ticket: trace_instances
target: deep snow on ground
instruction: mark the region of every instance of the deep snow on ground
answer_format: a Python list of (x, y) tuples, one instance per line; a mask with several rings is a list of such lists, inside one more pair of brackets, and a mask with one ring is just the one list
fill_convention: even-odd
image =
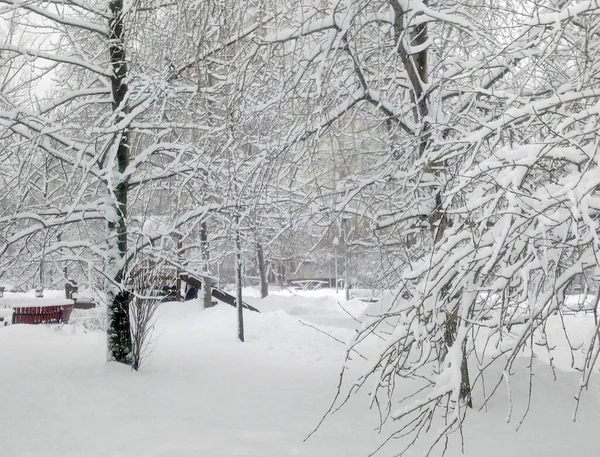
[[(366, 306), (361, 301), (346, 303), (326, 290), (300, 293), (280, 292), (265, 299), (249, 298), (245, 300), (263, 310), (262, 314), (246, 312), (246, 344), (236, 341), (235, 309), (225, 305), (202, 311), (199, 301), (163, 304), (159, 309), (153, 351), (143, 371), (136, 373), (121, 365), (105, 362), (104, 334), (81, 325), (51, 326), (16, 325), (0, 328), (0, 456), (32, 456), (55, 457), (79, 456), (218, 457), (222, 456), (279, 457), (287, 456), (334, 457), (368, 456), (386, 436), (376, 432), (377, 412), (367, 410), (367, 396), (359, 395), (344, 408), (326, 420), (320, 430), (304, 443), (303, 439), (315, 427), (332, 400), (345, 347), (322, 331), (343, 342), (351, 337)], [(570, 368), (568, 357), (557, 357), (557, 382), (542, 356), (535, 364), (531, 411), (518, 432), (514, 432), (527, 405), (530, 378), (525, 357), (519, 363), (519, 374), (510, 382), (514, 407), (511, 423), (506, 422), (508, 411), (506, 389), (502, 387), (484, 410), (470, 411), (464, 429), (465, 455), (474, 457), (565, 456), (597, 456), (596, 430), (600, 423), (599, 394), (596, 384), (584, 395), (577, 422), (571, 421), (580, 373)], [(569, 316), (569, 329), (589, 328), (589, 316)], [(460, 435), (454, 434), (447, 455), (460, 456)], [(393, 442), (380, 455), (392, 455), (401, 448)], [(364, 363), (356, 358), (351, 374), (360, 372)], [(405, 455), (421, 455), (422, 445)], [(556, 323), (549, 326), (549, 332), (559, 331)]]

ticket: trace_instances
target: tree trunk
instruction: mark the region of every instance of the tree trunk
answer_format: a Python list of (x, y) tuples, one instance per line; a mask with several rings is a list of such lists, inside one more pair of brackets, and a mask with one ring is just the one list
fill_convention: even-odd
[(338, 258), (337, 247), (334, 247), (334, 267), (335, 285), (336, 297), (339, 292), (338, 272)]
[(286, 281), (285, 277), (286, 273), (286, 269), (284, 263), (283, 265), (283, 261), (280, 261), (278, 267), (278, 282), (281, 287), (285, 286)]
[(345, 252), (344, 261), (344, 285), (345, 297), (345, 301), (350, 301), (351, 297), (350, 290), (349, 266), (349, 261), (347, 251)]
[(264, 253), (262, 245), (260, 242), (257, 242), (256, 248), (257, 250), (257, 255), (258, 265), (260, 280), (260, 288), (261, 298), (265, 298), (268, 294), (267, 266), (264, 259)]
[(208, 262), (210, 257), (209, 256), (209, 249), (208, 240), (207, 225), (205, 221), (204, 220), (201, 224), (200, 229), (200, 233), (201, 249), (202, 259), (206, 262)]
[(204, 290), (203, 299), (203, 305), (205, 309), (213, 307), (212, 300), (212, 289), (211, 280), (208, 274), (209, 272), (208, 264), (209, 260), (209, 249), (208, 242), (207, 225), (204, 220), (201, 224), (200, 230), (201, 252), (204, 263), (205, 261), (204, 270), (207, 274), (202, 277)]
[[(408, 32), (405, 28), (404, 20), (407, 15), (398, 1), (389, 0), (395, 14), (394, 29), (398, 53), (402, 61), (413, 89), (412, 98), (414, 104), (413, 115), (416, 122), (421, 124), (418, 143), (419, 147), (419, 155), (423, 156), (429, 144), (431, 137), (431, 125), (427, 120), (429, 116), (428, 92), (428, 52), (427, 47), (414, 54), (408, 54), (404, 48), (402, 41), (403, 35)], [(435, 194), (436, 206), (429, 218), (432, 229), (434, 246), (442, 238), (448, 223), (447, 218), (442, 206), (441, 189)], [(461, 381), (460, 398), (466, 401), (467, 405), (471, 407), (471, 392), (466, 354), (463, 349), (463, 357), (461, 369)], [(425, 22), (411, 28), (409, 39), (412, 47), (422, 48), (427, 41), (428, 33), (427, 24)], [(458, 316), (453, 312), (446, 320), (445, 336), (448, 347), (454, 345), (458, 324)], [(443, 164), (429, 164), (430, 172), (439, 175), (443, 170)], [(424, 0), (425, 5), (428, 1)]]
[(129, 308), (131, 301), (131, 294), (125, 290), (121, 290), (113, 299), (109, 306), (108, 312), (109, 320), (107, 334), (107, 339), (108, 361), (115, 361), (128, 364), (131, 363), (132, 342), (130, 331)]
[[(127, 250), (127, 228), (126, 224), (128, 189), (128, 181), (120, 177), (129, 164), (130, 150), (130, 140), (128, 130), (123, 130), (114, 138), (117, 142), (114, 169), (117, 178), (114, 190), (108, 189), (109, 195), (114, 201), (116, 217), (108, 223), (111, 240), (116, 244), (116, 254), (110, 261), (109, 270), (113, 272), (113, 281), (120, 289), (115, 293), (108, 307), (107, 355), (108, 360), (126, 363), (130, 363), (132, 346), (130, 330), (129, 311), (131, 295), (124, 287), (123, 283)], [(113, 99), (112, 108), (117, 114), (114, 120), (116, 124), (130, 112), (124, 102), (127, 91), (126, 79), (128, 73), (125, 50), (125, 33), (123, 21), (123, 0), (112, 0), (109, 5), (112, 16), (109, 22), (109, 53), (112, 70), (111, 85)]]
[(203, 303), (205, 310), (206, 308), (210, 308), (213, 306), (212, 297), (212, 288), (211, 281), (210, 277), (206, 276), (205, 276), (201, 279), (203, 279)]
[(183, 263), (181, 255), (182, 245), (182, 240), (180, 235), (175, 235), (176, 241), (177, 257), (176, 290), (176, 301), (180, 302), (184, 301), (185, 296), (184, 295), (184, 291), (182, 291), (182, 287), (183, 283), (181, 277), (182, 272), (181, 266)]
[(341, 228), (342, 232), (341, 234), (344, 245), (344, 284), (345, 300), (348, 301), (350, 300), (350, 280), (349, 269), (350, 265), (348, 243), (348, 230), (346, 226), (347, 221), (342, 217), (341, 224)]
[[(466, 353), (466, 339), (463, 343), (463, 353), (461, 365), (461, 377), (460, 394), (459, 392), (460, 399), (464, 400), (469, 408), (472, 408), (471, 388), (470, 383)], [(446, 319), (446, 325), (444, 337), (446, 345), (448, 348), (452, 346), (456, 343), (456, 337), (458, 325), (458, 316), (455, 311), (454, 313), (448, 315)]]
[(240, 341), (244, 342), (243, 308), (242, 293), (242, 269), (241, 246), (239, 227), (238, 227), (236, 235), (236, 293), (237, 291), (236, 299), (236, 303), (238, 314), (238, 337)]

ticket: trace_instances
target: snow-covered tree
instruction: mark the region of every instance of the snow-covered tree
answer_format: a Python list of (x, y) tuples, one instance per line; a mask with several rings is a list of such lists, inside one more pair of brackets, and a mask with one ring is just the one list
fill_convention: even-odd
[[(8, 197), (13, 203), (3, 208), (0, 260), (8, 268), (25, 249), (42, 246), (27, 258), (30, 264), (51, 259), (56, 262), (77, 261), (92, 265), (108, 293), (108, 358), (127, 363), (131, 350), (128, 312), (131, 295), (132, 259), (147, 249), (149, 254), (165, 256), (174, 268), (182, 267), (181, 252), (173, 238), (189, 237), (210, 211), (239, 204), (225, 188), (234, 189), (236, 155), (221, 161), (211, 146), (229, 147), (231, 119), (226, 119), (227, 109), (219, 107), (220, 118), (194, 109), (191, 116), (180, 115), (189, 108), (203, 105), (197, 101), (213, 97), (214, 86), (198, 84), (198, 74), (210, 68), (219, 76), (219, 70), (230, 68), (227, 59), (215, 59), (255, 29), (218, 40), (206, 40), (206, 47), (198, 48), (199, 39), (185, 27), (197, 30), (203, 15), (184, 23), (190, 5), (130, 2), (119, 0), (88, 2), (73, 0), (57, 2), (9, 0), (0, 2), (1, 19), (13, 29), (1, 46), (4, 82), (0, 113), (1, 139), (5, 145), (2, 184), (18, 189)], [(236, 74), (221, 73), (225, 80), (219, 88), (225, 100), (233, 100), (229, 87), (237, 81)], [(164, 250), (148, 249), (158, 244)]]
[[(389, 143), (386, 149), (366, 151), (363, 166), (335, 185), (339, 213), (353, 214), (370, 221), (372, 231), (361, 242), (396, 258), (386, 273), (399, 292), (384, 311), (357, 336), (354, 349), (374, 333), (380, 338), (381, 354), (349, 390), (374, 383), (373, 404), (381, 404), (380, 394), (390, 395), (382, 417), (399, 421), (398, 434), (421, 434), (442, 409), (446, 421), (433, 443), (461, 426), (473, 383), (481, 381), (489, 357), (503, 361), (507, 373), (519, 351), (527, 346), (532, 336), (543, 331), (545, 320), (560, 307), (566, 286), (585, 271), (596, 267), (597, 215), (595, 210), (597, 130), (597, 16), (598, 2), (513, 2), (389, 0), (338, 1), (309, 5), (302, 1), (289, 6), (280, 27), (264, 37), (264, 46), (281, 59), (288, 83), (276, 98), (292, 114), (281, 148), (290, 154), (321, 138), (338, 123), (360, 118), (367, 127), (362, 135), (375, 135)], [(394, 393), (397, 377), (422, 379), (399, 398)], [(476, 355), (474, 342), (485, 330), (495, 351)], [(582, 383), (586, 385), (598, 346), (594, 335)], [(286, 58), (298, 65), (285, 67)]]

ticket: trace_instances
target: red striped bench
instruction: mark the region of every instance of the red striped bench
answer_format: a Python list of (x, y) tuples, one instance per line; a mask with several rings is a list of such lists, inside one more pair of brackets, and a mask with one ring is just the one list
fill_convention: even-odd
[(72, 303), (67, 305), (45, 306), (33, 306), (13, 307), (12, 322), (14, 324), (30, 324), (53, 323), (68, 323), (73, 307)]

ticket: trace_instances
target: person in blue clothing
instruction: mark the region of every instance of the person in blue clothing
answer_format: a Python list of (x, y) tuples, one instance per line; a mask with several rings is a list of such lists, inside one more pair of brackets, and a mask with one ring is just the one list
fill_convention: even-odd
[(198, 298), (198, 289), (195, 287), (188, 284), (186, 287), (185, 301), (196, 299)]

